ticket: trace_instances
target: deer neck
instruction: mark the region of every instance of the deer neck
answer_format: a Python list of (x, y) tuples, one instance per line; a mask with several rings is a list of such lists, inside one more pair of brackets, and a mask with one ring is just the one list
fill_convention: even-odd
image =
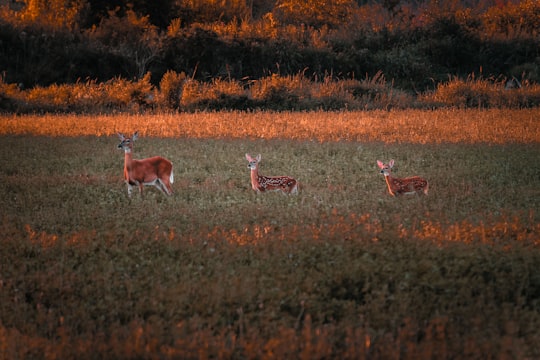
[(133, 158), (131, 149), (127, 148), (125, 151), (124, 160), (125, 158), (124, 165), (124, 171), (126, 179), (129, 177), (129, 172), (132, 166)]
[(132, 149), (128, 148), (125, 148), (124, 153), (125, 151), (125, 158), (126, 160), (129, 159), (131, 160), (132, 158)]
[(259, 190), (260, 186), (258, 170), (258, 168), (254, 168), (256, 169), (251, 169), (250, 175), (251, 177), (252, 188), (255, 190)]
[(396, 189), (394, 183), (394, 179), (390, 174), (386, 175), (385, 173), (385, 178), (389, 191), (392, 195), (395, 195), (396, 191)]

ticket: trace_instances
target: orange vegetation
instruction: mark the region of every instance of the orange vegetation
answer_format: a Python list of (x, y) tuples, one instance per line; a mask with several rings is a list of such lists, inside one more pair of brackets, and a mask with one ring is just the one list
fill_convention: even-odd
[(540, 143), (539, 109), (510, 110), (452, 110), (431, 111), (420, 110), (353, 112), (251, 112), (188, 113), (157, 115), (66, 115), (0, 116), (0, 135), (9, 134), (27, 134), (51, 136), (82, 136), (87, 135), (108, 136), (120, 131), (129, 133), (138, 130), (145, 136), (193, 138), (252, 138), (330, 141), (346, 141), (400, 143), (489, 143), (493, 144), (514, 143)]

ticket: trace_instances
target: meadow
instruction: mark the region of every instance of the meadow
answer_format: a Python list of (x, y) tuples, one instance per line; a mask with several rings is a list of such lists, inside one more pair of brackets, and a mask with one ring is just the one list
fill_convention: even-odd
[[(341, 112), (230, 112), (147, 115), (0, 115), (0, 359), (456, 359), (528, 359), (540, 357), (540, 189), (540, 110), (498, 110), (469, 110)], [(129, 199), (122, 177), (123, 158), (116, 132), (131, 134), (137, 129), (141, 135), (134, 148), (134, 158), (162, 155), (174, 162), (174, 195), (168, 198), (151, 187)], [(300, 193), (294, 197), (273, 193), (257, 195), (251, 190), (245, 153), (262, 154), (260, 172), (266, 175), (290, 175), (300, 180)], [(390, 197), (375, 160), (396, 159), (396, 176), (422, 175), (431, 183), (429, 196)]]

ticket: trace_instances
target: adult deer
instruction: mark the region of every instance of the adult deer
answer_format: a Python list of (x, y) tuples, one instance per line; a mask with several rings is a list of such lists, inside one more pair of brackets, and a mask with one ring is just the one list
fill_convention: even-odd
[(173, 192), (171, 185), (174, 181), (173, 167), (171, 162), (163, 157), (157, 156), (139, 160), (134, 160), (132, 155), (133, 151), (133, 142), (138, 139), (138, 132), (135, 132), (131, 138), (126, 137), (121, 133), (117, 133), (121, 143), (117, 146), (125, 151), (124, 171), (124, 178), (126, 182), (128, 190), (128, 196), (131, 197), (133, 187), (138, 186), (141, 197), (143, 193), (143, 185), (149, 185), (154, 186), (163, 193), (171, 196)]
[(385, 177), (389, 192), (393, 196), (407, 194), (419, 194), (424, 193), (426, 196), (428, 193), (429, 185), (426, 180), (418, 176), (409, 177), (405, 178), (394, 178), (391, 174), (391, 170), (394, 165), (394, 160), (390, 160), (389, 164), (385, 164), (379, 160), (377, 160), (377, 164), (381, 171), (380, 171)]
[(249, 163), (247, 168), (251, 169), (251, 184), (253, 189), (258, 193), (268, 191), (280, 191), (286, 194), (298, 194), (298, 181), (291, 177), (287, 176), (272, 176), (274, 177), (260, 175), (258, 171), (259, 162), (261, 161), (261, 155), (259, 154), (256, 158), (252, 158), (249, 154), (245, 154), (246, 158)]

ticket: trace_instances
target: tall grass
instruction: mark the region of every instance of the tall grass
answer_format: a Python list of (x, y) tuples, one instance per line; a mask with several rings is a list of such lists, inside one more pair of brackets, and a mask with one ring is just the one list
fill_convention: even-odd
[(484, 143), (500, 144), (513, 143), (537, 143), (539, 139), (539, 109), (510, 110), (506, 109), (476, 110), (462, 110), (453, 109), (433, 111), (417, 110), (356, 112), (352, 111), (346, 112), (209, 112), (153, 115), (60, 115), (34, 115), (30, 116), (0, 115), (0, 134), (29, 134), (53, 136), (114, 135), (117, 131), (130, 132), (137, 130), (147, 136), (173, 137), (177, 138), (272, 139), (286, 138), (296, 140), (325, 141), (341, 141), (430, 144), (447, 143), (463, 143), (467, 144)]
[[(377, 112), (369, 114), (322, 113), (196, 114), (178, 116), (8, 117), (0, 118), (0, 196), (3, 200), (0, 227), (0, 358), (310, 358), (386, 359), (391, 358), (535, 358), (540, 356), (540, 278), (535, 268), (540, 260), (538, 166), (539, 153), (536, 114), (531, 111), (455, 111), (447, 112)], [(169, 198), (148, 187), (145, 196), (128, 199), (122, 179), (123, 154), (117, 148), (116, 130), (128, 132), (140, 128), (142, 136), (135, 144), (135, 158), (161, 154), (175, 163), (174, 195)], [(256, 195), (250, 188), (245, 152), (262, 153), (261, 173), (269, 175), (292, 175), (302, 183), (299, 196), (272, 194)], [(399, 176), (421, 175), (431, 181), (429, 196), (391, 198), (375, 162), (395, 158)], [(462, 136), (465, 128), (429, 127), (431, 117), (469, 122), (471, 137)], [(283, 124), (311, 123), (309, 130), (296, 135)], [(365, 134), (334, 141), (366, 122)], [(379, 133), (384, 124), (402, 130)], [(521, 123), (532, 136), (518, 130)], [(437, 140), (426, 142), (428, 132)], [(496, 128), (506, 128), (507, 138)]]
[(515, 89), (507, 89), (505, 86), (505, 79), (495, 81), (491, 79), (477, 78), (471, 74), (467, 79), (453, 78), (447, 82), (438, 84), (436, 90), (432, 92), (428, 92), (420, 96), (420, 101), (428, 103), (432, 103), (436, 106), (448, 106), (460, 108), (525, 108), (538, 106), (540, 103), (540, 86), (536, 85), (531, 85)]
[(465, 80), (456, 77), (447, 82), (438, 84), (435, 90), (414, 95), (393, 86), (380, 70), (371, 77), (367, 76), (363, 79), (338, 79), (329, 74), (320, 79), (306, 76), (303, 72), (286, 76), (274, 74), (254, 80), (243, 80), (215, 78), (207, 82), (189, 78), (185, 74), (168, 71), (163, 76), (157, 88), (150, 83), (150, 72), (136, 82), (118, 78), (102, 83), (90, 81), (40, 87), (24, 90), (12, 84), (6, 84), (0, 76), (0, 111), (15, 113), (88, 113), (92, 114), (109, 113), (167, 113), (180, 111), (189, 112), (227, 110), (319, 111), (356, 110), (424, 109), (445, 108), (495, 108), (508, 109), (537, 108), (540, 104), (540, 86), (526, 83), (522, 88), (509, 90), (505, 89), (502, 81), (497, 82), (472, 76)]

